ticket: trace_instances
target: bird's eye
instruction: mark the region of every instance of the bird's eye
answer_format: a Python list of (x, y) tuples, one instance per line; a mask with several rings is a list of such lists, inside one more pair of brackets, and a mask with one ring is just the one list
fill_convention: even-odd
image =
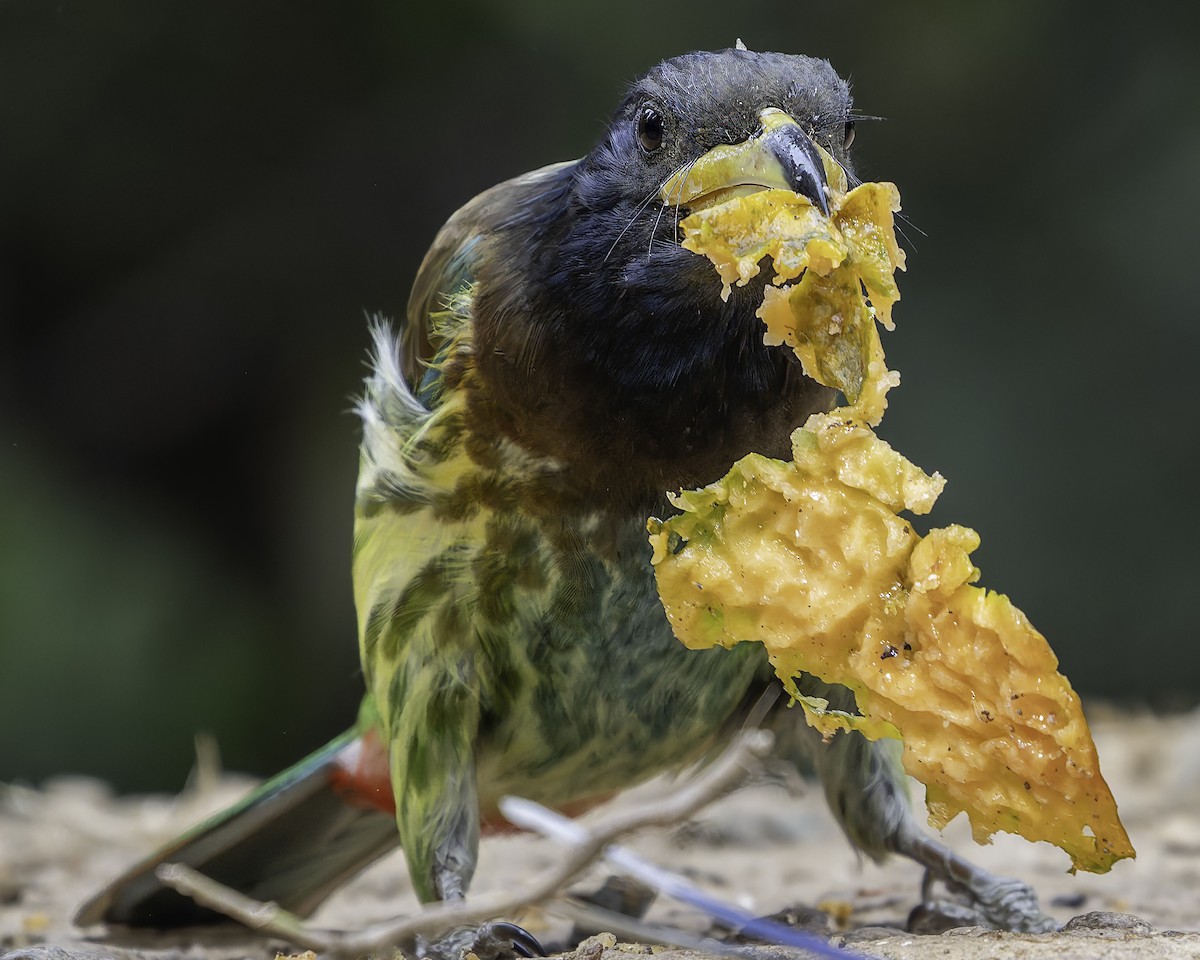
[(661, 146), (664, 134), (664, 118), (660, 111), (652, 106), (643, 106), (639, 112), (637, 123), (637, 134), (640, 146), (647, 153), (652, 153), (658, 150)]
[(855, 138), (855, 125), (854, 121), (850, 121), (845, 124), (844, 133), (843, 147), (845, 150), (849, 150)]

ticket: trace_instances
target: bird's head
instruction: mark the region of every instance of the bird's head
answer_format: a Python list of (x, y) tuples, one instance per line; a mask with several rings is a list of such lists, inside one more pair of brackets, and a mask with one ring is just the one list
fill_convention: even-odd
[[(623, 222), (645, 242), (674, 238), (655, 215), (661, 208), (686, 208), (724, 196), (739, 188), (783, 187), (803, 194), (825, 209), (824, 173), (813, 143), (818, 142), (845, 166), (854, 129), (849, 89), (826, 61), (806, 57), (734, 49), (710, 53), (694, 53), (663, 62), (635, 81), (609, 124), (606, 134), (579, 166), (576, 191), (579, 201), (595, 210), (616, 209), (629, 217)], [(643, 208), (650, 211), (651, 217), (631, 215)]]
[(763, 346), (763, 326), (755, 316), (770, 270), (723, 302), (720, 279), (708, 260), (680, 247), (679, 221), (691, 210), (742, 192), (780, 186), (805, 195), (822, 208), (827, 206), (825, 175), (815, 142), (847, 168), (853, 128), (849, 90), (826, 61), (805, 57), (736, 49), (683, 55), (659, 64), (633, 83), (596, 146), (583, 159), (546, 181), (499, 232), (493, 283), (482, 277), (476, 320), (485, 342), (479, 366), (492, 385), (492, 398), (510, 413), (506, 431), (536, 449), (582, 463), (613, 462), (657, 490), (711, 481), (744, 453), (785, 454), (791, 429), (832, 400), (832, 393), (805, 377), (790, 352)]

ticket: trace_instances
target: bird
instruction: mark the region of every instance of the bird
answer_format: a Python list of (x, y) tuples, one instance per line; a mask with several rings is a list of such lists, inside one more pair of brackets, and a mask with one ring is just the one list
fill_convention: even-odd
[[(469, 889), (481, 836), (497, 824), (499, 798), (512, 793), (574, 813), (651, 777), (703, 761), (726, 741), (776, 681), (760, 644), (691, 652), (674, 638), (656, 591), (645, 522), (672, 511), (666, 494), (711, 483), (748, 452), (788, 459), (792, 430), (836, 402), (836, 393), (806, 376), (793, 352), (765, 345), (758, 310), (771, 269), (722, 298), (720, 279), (707, 260), (681, 247), (679, 221), (700, 203), (774, 186), (793, 190), (827, 211), (828, 187), (818, 145), (853, 177), (854, 110), (849, 86), (825, 59), (736, 48), (688, 53), (665, 60), (635, 79), (589, 153), (501, 183), (467, 202), (440, 230), (418, 270), (402, 325), (374, 322), (371, 368), (357, 409), (362, 430), (353, 540), (353, 578), (365, 696), (357, 726), (226, 811), (132, 868), (81, 907), (76, 920), (164, 927), (215, 919), (215, 915), (159, 883), (153, 868), (165, 861), (184, 862), (250, 896), (307, 914), (356, 871), (400, 844), (418, 897), (425, 902), (461, 899)], [(849, 842), (871, 858), (907, 855), (966, 898), (980, 923), (1039, 931), (1048, 924), (1029, 885), (988, 873), (924, 833), (909, 809), (895, 747), (843, 732), (824, 742), (785, 704), (767, 713), (780, 757), (815, 770)], [(706, 166), (717, 173), (685, 193), (678, 185), (701, 157), (740, 144), (737, 162)], [(805, 676), (798, 687), (853, 710), (850, 693)]]

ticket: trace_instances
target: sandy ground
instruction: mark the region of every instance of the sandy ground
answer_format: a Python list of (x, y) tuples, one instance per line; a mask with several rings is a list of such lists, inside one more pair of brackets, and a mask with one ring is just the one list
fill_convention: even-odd
[[(902, 932), (906, 917), (919, 899), (920, 872), (912, 863), (893, 861), (882, 866), (860, 862), (835, 829), (818, 790), (760, 783), (713, 804), (693, 821), (671, 830), (637, 836), (628, 842), (640, 853), (687, 875), (721, 897), (763, 915), (798, 906), (819, 906), (828, 913), (834, 940), (866, 956), (897, 958), (1200, 957), (1200, 840), (1200, 713), (1164, 719), (1093, 710), (1093, 727), (1105, 772), (1139, 856), (1103, 876), (1068, 876), (1066, 856), (1050, 846), (1001, 835), (991, 847), (976, 847), (961, 817), (944, 834), (951, 845), (994, 871), (1022, 878), (1037, 887), (1046, 910), (1067, 927), (1054, 935), (1032, 936), (962, 928), (939, 935), (920, 936)], [(77, 904), (127, 864), (248, 788), (248, 780), (228, 776), (206, 780), (178, 797), (114, 798), (101, 783), (68, 777), (35, 790), (20, 786), (0, 787), (0, 952), (5, 960), (21, 957), (63, 960), (71, 956), (206, 960), (236, 957), (269, 958), (279, 946), (240, 932), (213, 935), (140, 936), (73, 927), (70, 918)], [(346, 929), (412, 909), (414, 903), (401, 856), (391, 856), (370, 869), (324, 906), (314, 919), (317, 924)], [(558, 850), (548, 841), (526, 835), (486, 840), (474, 892), (513, 886), (553, 862)], [(685, 909), (664, 901), (655, 905), (649, 918), (701, 932), (705, 922)], [(519, 918), (533, 932), (552, 941), (562, 926), (542, 910)], [(634, 801), (671, 787), (658, 781), (633, 792)], [(645, 947), (609, 947), (606, 953), (645, 952)], [(764, 959), (798, 955), (762, 948)], [(1133, 916), (1085, 916), (1100, 911)], [(686, 956), (685, 952), (665, 951), (660, 957)]]

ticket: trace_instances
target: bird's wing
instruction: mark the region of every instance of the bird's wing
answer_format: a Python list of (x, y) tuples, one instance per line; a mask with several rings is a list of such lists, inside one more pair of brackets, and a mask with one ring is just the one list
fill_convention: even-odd
[(439, 344), (430, 323), (430, 317), (446, 309), (449, 300), (473, 282), (482, 239), (498, 226), (520, 213), (529, 202), (541, 194), (568, 168), (574, 165), (576, 160), (550, 165), (504, 182), (478, 195), (454, 213), (438, 233), (418, 270), (407, 305), (407, 320), (401, 338), (402, 373), (415, 393), (425, 374), (425, 365), (436, 355)]
[(455, 306), (452, 320), (437, 322), (453, 300), (470, 291), (487, 256), (506, 254), (490, 245), (494, 239), (502, 245), (504, 223), (537, 208), (537, 201), (564, 181), (565, 165), (559, 164), (509, 181), (483, 193), (454, 214), (437, 235), (417, 274), (398, 351), (390, 333), (378, 326), (374, 365), (359, 407), (364, 427), (356, 513), (353, 574), (364, 676), (376, 702), (389, 751), (399, 830), (415, 888), (423, 901), (460, 894), (473, 869), (479, 833), (479, 807), (474, 751), (484, 702), (478, 692), (496, 684), (465, 614), (478, 594), (476, 558), (487, 519), (477, 519), (478, 506), (454, 495), (478, 469), (464, 445), (464, 392), (440, 388), (437, 355), (463, 335), (472, 318), (469, 300)]

